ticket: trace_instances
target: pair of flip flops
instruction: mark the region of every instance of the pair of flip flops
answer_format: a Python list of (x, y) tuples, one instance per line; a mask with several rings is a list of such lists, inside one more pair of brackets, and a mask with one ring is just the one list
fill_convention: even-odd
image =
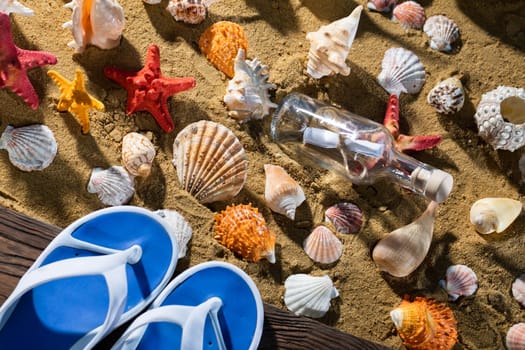
[(184, 271), (168, 284), (177, 264), (178, 246), (174, 232), (160, 216), (146, 209), (129, 206), (121, 206), (96, 211), (72, 223), (55, 238), (24, 275), (13, 292), (0, 308), (0, 347), (8, 349), (90, 349), (109, 333), (141, 312), (151, 303), (150, 309), (136, 318), (113, 347), (113, 349), (220, 349), (256, 349), (262, 334), (263, 316), (262, 300), (254, 283), (241, 269), (224, 262), (207, 262)]

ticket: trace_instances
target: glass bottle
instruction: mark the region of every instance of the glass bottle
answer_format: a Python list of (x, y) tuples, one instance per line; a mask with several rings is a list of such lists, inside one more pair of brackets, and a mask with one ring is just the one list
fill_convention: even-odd
[(304, 160), (332, 171), (358, 185), (374, 183), (380, 178), (387, 178), (403, 187), (423, 195), (431, 200), (441, 203), (448, 197), (454, 181), (450, 174), (426, 164), (396, 150), (392, 136), (384, 126), (378, 123), (298, 93), (293, 93), (285, 97), (274, 113), (271, 126), (271, 134), (274, 141), (289, 155), (300, 161)]

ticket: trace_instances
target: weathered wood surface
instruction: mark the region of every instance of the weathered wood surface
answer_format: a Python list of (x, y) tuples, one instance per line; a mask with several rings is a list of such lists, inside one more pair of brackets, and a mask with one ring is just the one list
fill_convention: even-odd
[[(314, 320), (297, 316), (265, 303), (264, 307), (265, 315), (263, 335), (258, 349), (274, 350), (279, 349), (337, 349), (374, 350), (389, 349), (386, 347), (342, 332)], [(47, 224), (5, 208), (0, 208), (0, 303), (4, 302), (16, 285), (17, 281), (30, 266), (40, 253), (62, 228)], [(124, 325), (96, 348), (100, 349), (108, 349), (125, 327)]]

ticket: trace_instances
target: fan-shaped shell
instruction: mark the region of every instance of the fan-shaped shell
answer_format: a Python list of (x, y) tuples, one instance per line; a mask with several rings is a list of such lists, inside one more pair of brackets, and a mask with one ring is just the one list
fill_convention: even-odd
[(101, 202), (106, 205), (111, 206), (123, 205), (130, 201), (134, 193), (134, 181), (132, 176), (121, 166), (112, 166), (107, 169), (97, 168), (93, 168), (87, 189), (89, 193), (96, 193)]
[(447, 268), (446, 275), (446, 279), (439, 281), (440, 286), (445, 289), (450, 297), (455, 301), (461, 296), (469, 296), (475, 293), (478, 287), (477, 277), (472, 269), (465, 265), (452, 265)]
[(273, 211), (285, 215), (293, 221), (295, 218), (296, 208), (306, 199), (303, 191), (299, 184), (292, 178), (289, 175), (282, 167), (268, 164), (264, 164), (264, 168), (266, 176), (265, 189), (265, 198), (267, 206)]
[(435, 50), (449, 52), (452, 50), (452, 45), (457, 39), (458, 41), (460, 35), (458, 25), (451, 19), (442, 15), (436, 15), (428, 18), (423, 26), (423, 30), (429, 38), (430, 42), (430, 47)]
[(232, 199), (240, 192), (246, 180), (248, 164), (244, 148), (232, 131), (218, 123), (203, 120), (187, 125), (175, 138), (173, 149), (173, 163), (176, 168), (179, 181), (183, 189), (187, 191), (202, 203), (207, 203)]
[(192, 237), (192, 228), (182, 215), (175, 210), (167, 209), (163, 209), (155, 211), (156, 214), (165, 219), (169, 226), (173, 231), (177, 239), (179, 250), (178, 259), (185, 257), (187, 250), (187, 246), (189, 241)]
[(522, 202), (508, 198), (484, 198), (475, 202), (472, 206), (470, 212), (470, 222), (474, 225), (477, 232), (483, 234), (489, 234), (495, 232), (500, 233), (510, 226), (520, 214), (522, 210)]
[(276, 238), (273, 232), (268, 229), (264, 217), (259, 213), (258, 209), (248, 205), (241, 204), (229, 206), (219, 214), (214, 214), (215, 222), (215, 239), (220, 243), (239, 255), (248, 260), (255, 262), (265, 257), (271, 263), (275, 263), (275, 242)]
[(46, 168), (51, 164), (55, 157), (57, 152), (57, 144), (52, 131), (47, 126), (40, 124), (25, 126), (16, 128), (10, 125), (7, 126), (0, 138), (0, 149), (4, 149), (8, 151), (9, 159), (14, 166), (24, 171), (28, 171), (42, 170)]
[(369, 0), (367, 4), (368, 9), (372, 10), (373, 11), (384, 12), (388, 12), (397, 4), (397, 0)]
[(342, 254), (343, 246), (341, 242), (333, 232), (328, 227), (321, 225), (315, 228), (303, 243), (303, 247), (307, 255), (316, 262), (323, 264), (330, 264), (336, 262)]
[(308, 316), (308, 317), (317, 318), (323, 317), (329, 309), (331, 299), (336, 298), (339, 294), (337, 290), (333, 285), (332, 281), (328, 275), (320, 277), (312, 276), (304, 274), (295, 274), (289, 276), (285, 282), (285, 287), (284, 302), (288, 309), (297, 315)]
[(392, 19), (400, 23), (401, 26), (406, 29), (420, 29), (423, 27), (426, 18), (424, 8), (418, 3), (414, 1), (406, 1), (394, 7)]
[(506, 337), (506, 344), (507, 350), (525, 350), (525, 323), (519, 323), (512, 326), (508, 331)]
[(206, 17), (207, 13), (207, 8), (218, 0), (170, 0), (170, 1), (166, 9), (173, 16), (176, 21), (180, 21), (191, 24), (198, 24), (202, 22)]
[(347, 202), (342, 202), (333, 205), (325, 211), (325, 220), (333, 224), (338, 232), (347, 234), (348, 233), (356, 233), (360, 231), (363, 221), (363, 217), (361, 209), (357, 205), (353, 203)]
[(410, 51), (403, 48), (390, 48), (385, 52), (382, 64), (382, 70), (378, 77), (379, 84), (390, 94), (400, 95), (400, 93), (404, 93), (415, 94), (419, 92), (425, 82), (425, 71), (423, 66), (418, 57)]
[(523, 274), (513, 282), (512, 287), (512, 292), (513, 296), (521, 305), (525, 307), (525, 274)]
[(150, 174), (151, 168), (156, 152), (154, 146), (150, 140), (145, 136), (136, 132), (132, 132), (124, 136), (122, 143), (122, 163), (131, 175), (145, 177)]
[(438, 83), (429, 93), (427, 97), (427, 101), (438, 113), (449, 114), (458, 112), (463, 106), (465, 98), (462, 82), (458, 78), (452, 77)]

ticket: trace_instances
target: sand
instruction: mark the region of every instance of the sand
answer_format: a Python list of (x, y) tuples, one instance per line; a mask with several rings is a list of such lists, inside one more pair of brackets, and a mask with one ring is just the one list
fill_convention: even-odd
[[(134, 130), (149, 136), (158, 151), (150, 178), (136, 180), (136, 192), (130, 204), (151, 209), (177, 209), (191, 224), (194, 234), (188, 255), (178, 263), (177, 271), (213, 259), (227, 261), (244, 269), (255, 280), (265, 302), (284, 308), (284, 280), (293, 273), (328, 274), (341, 294), (321, 321), (343, 331), (399, 349), (404, 348), (388, 315), (404, 295), (432, 297), (449, 305), (458, 321), (459, 339), (456, 349), (503, 349), (506, 331), (514, 324), (525, 321), (525, 311), (511, 295), (511, 283), (525, 271), (524, 216), (520, 216), (512, 226), (501, 234), (479, 235), (467, 219), (471, 205), (482, 197), (505, 197), (522, 200), (522, 182), (517, 163), (521, 152), (495, 151), (479, 137), (473, 115), (482, 95), (500, 85), (523, 87), (525, 75), (525, 1), (420, 0), (428, 15), (446, 14), (459, 24), (462, 42), (451, 55), (432, 51), (422, 30), (404, 30), (385, 15), (364, 10), (348, 62), (352, 70), (349, 76), (338, 75), (315, 80), (305, 75), (308, 46), (305, 34), (348, 14), (359, 4), (366, 5), (365, 1), (313, 1), (221, 0), (211, 6), (207, 20), (197, 26), (175, 22), (166, 10), (167, 0), (158, 5), (147, 5), (138, 0), (120, 0), (128, 19), (121, 44), (111, 51), (91, 47), (79, 55), (66, 45), (72, 38), (71, 32), (60, 26), (71, 17), (71, 10), (64, 7), (65, 1), (24, 1), (37, 14), (33, 17), (11, 16), (15, 43), (22, 48), (49, 51), (59, 57), (57, 66), (32, 69), (28, 74), (42, 102), (33, 112), (14, 93), (0, 89), (1, 131), (9, 124), (19, 126), (41, 122), (53, 130), (60, 148), (52, 165), (40, 172), (25, 173), (10, 165), (6, 151), (0, 153), (0, 205), (62, 227), (104, 205), (86, 189), (92, 168), (120, 165), (122, 136)], [(325, 170), (307, 166), (287, 156), (269, 137), (270, 117), (241, 125), (229, 117), (222, 101), (228, 79), (208, 62), (198, 49), (199, 35), (211, 24), (224, 19), (241, 24), (249, 40), (248, 57), (257, 58), (270, 67), (270, 81), (278, 86), (270, 95), (277, 104), (291, 91), (300, 91), (381, 123), (388, 95), (376, 82), (385, 49), (401, 46), (416, 53), (426, 68), (427, 80), (419, 95), (401, 95), (401, 132), (412, 135), (438, 133), (445, 138), (440, 146), (412, 156), (452, 174), (455, 181), (451, 195), (439, 208), (429, 254), (421, 266), (407, 278), (396, 278), (380, 272), (371, 259), (371, 247), (389, 232), (413, 221), (427, 207), (426, 199), (382, 180), (372, 186), (356, 186)], [(172, 162), (173, 139), (189, 123), (204, 119), (219, 122), (231, 129), (243, 143), (249, 162), (248, 179), (241, 193), (231, 201), (202, 205), (180, 188)], [(148, 46), (153, 43), (160, 47), (163, 74), (170, 77), (194, 76), (198, 82), (195, 89), (175, 95), (168, 104), (176, 126), (174, 132), (165, 134), (146, 111), (125, 115), (126, 91), (103, 76), (103, 68), (110, 65), (130, 70), (141, 69)], [(260, 209), (277, 238), (277, 264), (244, 262), (213, 239), (213, 214), (233, 203), (251, 203)], [(302, 240), (323, 220), (325, 207), (341, 201), (353, 201), (363, 210), (366, 220), (359, 234), (337, 236), (344, 242), (344, 253), (338, 262), (326, 267), (312, 262), (302, 249)], [(87, 74), (87, 90), (106, 105), (106, 112), (91, 111), (91, 133), (83, 136), (73, 115), (56, 111), (59, 90), (45, 73), (50, 67), (71, 80), (77, 67)], [(294, 222), (269, 210), (264, 201), (264, 163), (282, 165), (303, 187), (307, 197)], [(462, 110), (454, 115), (438, 115), (426, 102), (426, 95), (439, 80), (454, 75), (461, 76), (468, 97)], [(479, 288), (475, 295), (452, 303), (438, 284), (450, 264), (468, 264), (478, 276)]]

